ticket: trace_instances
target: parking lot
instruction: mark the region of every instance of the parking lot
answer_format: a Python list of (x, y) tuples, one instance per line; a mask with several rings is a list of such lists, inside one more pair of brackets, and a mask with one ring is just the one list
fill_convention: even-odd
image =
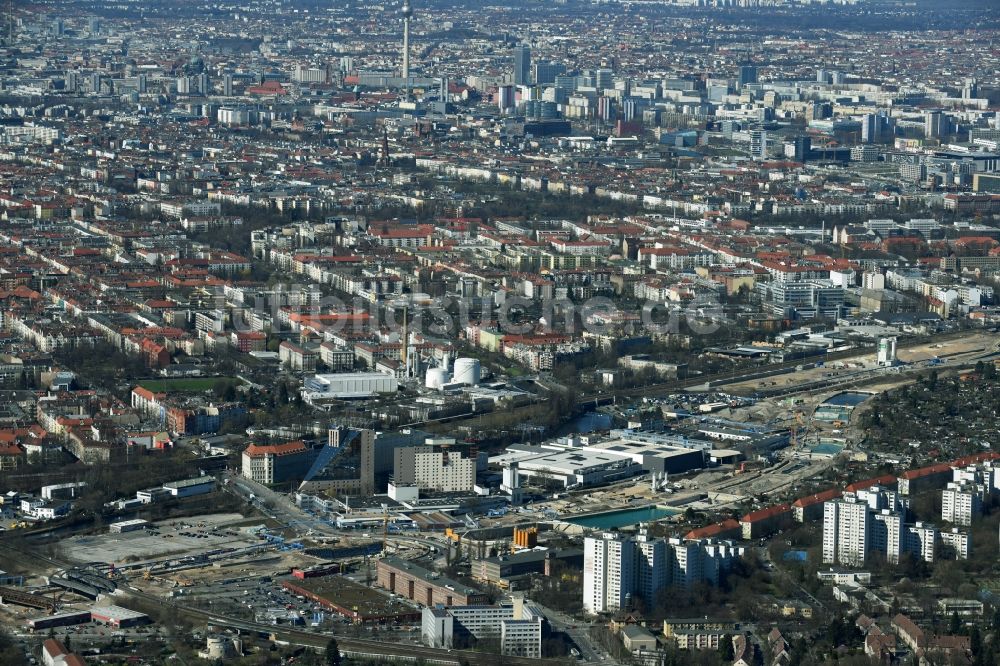
[[(367, 635), (373, 631), (384, 630), (399, 632), (400, 639), (412, 635), (414, 641), (419, 641), (419, 625), (415, 622), (389, 622), (377, 629), (371, 626), (354, 626), (351, 620), (332, 611), (321, 604), (283, 588), (282, 581), (287, 580), (300, 585), (303, 581), (289, 577), (256, 576), (235, 580), (227, 580), (210, 583), (200, 583), (184, 588), (181, 595), (185, 604), (216, 612), (222, 615), (276, 625), (292, 624), (326, 630)], [(314, 587), (320, 580), (319, 587), (324, 589), (332, 585), (345, 594), (334, 594), (335, 599), (349, 606), (365, 601), (377, 600), (386, 605), (392, 600), (382, 592), (370, 589), (355, 579), (364, 577), (331, 575), (325, 578), (311, 579), (304, 584)], [(399, 599), (392, 607), (396, 610), (418, 610)]]
[(169, 557), (181, 558), (200, 555), (221, 548), (241, 548), (258, 545), (259, 540), (244, 527), (229, 527), (244, 520), (241, 514), (212, 514), (190, 519), (167, 520), (149, 524), (148, 529), (122, 533), (70, 537), (61, 544), (64, 559), (80, 563), (97, 562), (132, 563)]

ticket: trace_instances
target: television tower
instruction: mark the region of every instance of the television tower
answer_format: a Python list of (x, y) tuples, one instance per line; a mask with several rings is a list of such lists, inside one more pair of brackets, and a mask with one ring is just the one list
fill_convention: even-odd
[(408, 102), (410, 97), (409, 48), (410, 22), (413, 15), (413, 11), (409, 0), (403, 0), (403, 4), (401, 10), (401, 14), (403, 18), (403, 42), (402, 65), (402, 74), (404, 81), (404, 99)]

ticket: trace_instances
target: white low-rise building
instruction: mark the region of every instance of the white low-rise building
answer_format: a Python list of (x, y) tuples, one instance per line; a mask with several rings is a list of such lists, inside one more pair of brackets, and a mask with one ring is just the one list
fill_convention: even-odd
[(370, 397), (377, 394), (394, 393), (398, 390), (398, 381), (396, 377), (385, 373), (373, 372), (369, 373), (352, 373), (318, 374), (305, 380), (302, 390), (303, 399), (310, 403), (331, 399), (358, 398)]
[(510, 603), (493, 606), (479, 605), (424, 608), (422, 612), (422, 641), (430, 647), (450, 649), (456, 644), (456, 636), (470, 636), (481, 642), (495, 640), (502, 655), (541, 659), (542, 628), (544, 616), (539, 609), (523, 599), (516, 598)]

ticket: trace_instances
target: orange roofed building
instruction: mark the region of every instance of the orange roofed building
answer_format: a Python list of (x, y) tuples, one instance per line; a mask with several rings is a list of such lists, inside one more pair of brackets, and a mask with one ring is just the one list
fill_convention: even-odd
[(242, 476), (256, 482), (267, 485), (281, 482), (291, 479), (304, 477), (315, 458), (315, 451), (306, 447), (303, 441), (298, 440), (277, 444), (251, 444), (242, 453)]
[(793, 519), (792, 506), (787, 503), (777, 505), (746, 514), (740, 520), (742, 531), (742, 538), (747, 540), (767, 536), (787, 527), (791, 524)]

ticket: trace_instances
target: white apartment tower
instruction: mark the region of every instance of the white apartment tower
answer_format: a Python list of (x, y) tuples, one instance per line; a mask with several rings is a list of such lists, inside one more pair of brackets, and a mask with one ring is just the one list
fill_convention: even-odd
[(968, 533), (959, 531), (957, 527), (952, 529), (940, 532), (939, 536), (942, 544), (945, 548), (943, 555), (949, 557), (956, 559), (968, 559), (971, 551), (971, 541)]
[(908, 535), (908, 550), (918, 558), (930, 563), (934, 561), (936, 542), (938, 538), (938, 531), (936, 527), (925, 523), (918, 522), (907, 527)]
[(856, 566), (864, 563), (868, 553), (869, 505), (851, 496), (840, 500), (827, 502), (824, 506), (823, 563), (837, 563)]
[(971, 526), (973, 519), (981, 514), (982, 508), (982, 500), (983, 490), (982, 486), (959, 483), (949, 483), (942, 493), (942, 520), (960, 526)]
[(670, 550), (665, 540), (660, 538), (650, 538), (643, 529), (636, 539), (636, 554), (637, 558), (636, 575), (636, 593), (642, 597), (648, 606), (652, 606), (660, 592), (669, 582), (671, 568), (668, 558)]
[(688, 590), (703, 579), (702, 560), (702, 545), (695, 541), (683, 541), (675, 538), (669, 540), (673, 551), (671, 580), (673, 584), (683, 589)]
[(604, 533), (597, 537), (589, 537), (585, 538), (583, 586), (583, 605), (586, 612), (593, 614), (616, 611), (627, 607), (627, 598), (631, 595), (636, 577), (635, 572), (636, 558), (634, 541), (615, 533)]
[(883, 553), (887, 561), (892, 564), (898, 564), (902, 553), (905, 549), (904, 526), (904, 518), (902, 514), (884, 509), (871, 515), (871, 532), (869, 540), (869, 549)]

